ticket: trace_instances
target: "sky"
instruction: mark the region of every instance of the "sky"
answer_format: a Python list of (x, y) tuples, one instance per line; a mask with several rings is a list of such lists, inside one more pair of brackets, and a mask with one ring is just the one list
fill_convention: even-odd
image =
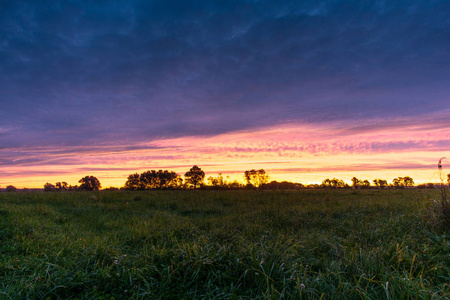
[(411, 176), (417, 183), (438, 181), (437, 161), (450, 154), (450, 2), (442, 0), (404, 1), (263, 1), (198, 1), (164, 0), (74, 1), (2, 1), (0, 5), (0, 188), (10, 184), (19, 187), (41, 187), (47, 182), (65, 181), (74, 186), (86, 174), (98, 177), (103, 187), (122, 186), (129, 174), (152, 169), (169, 169), (182, 175), (194, 165), (199, 165), (209, 177), (221, 173), (229, 179), (243, 181), (244, 170), (264, 168), (273, 180), (287, 180), (304, 183), (318, 183), (327, 178), (336, 177), (350, 183), (353, 176), (369, 180), (380, 178), (388, 180), (401, 176)]

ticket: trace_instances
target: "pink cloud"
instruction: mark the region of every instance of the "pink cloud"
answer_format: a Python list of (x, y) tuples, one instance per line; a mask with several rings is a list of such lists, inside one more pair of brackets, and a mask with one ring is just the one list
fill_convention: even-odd
[(445, 156), (445, 152), (450, 148), (450, 132), (442, 129), (446, 123), (442, 120), (434, 126), (428, 125), (429, 117), (411, 126), (412, 120), (406, 120), (399, 125), (389, 124), (378, 128), (371, 123), (367, 125), (361, 124), (357, 126), (334, 123), (318, 125), (287, 124), (282, 126), (264, 128), (254, 131), (242, 131), (206, 137), (187, 137), (172, 139), (165, 139), (132, 145), (100, 145), (92, 147), (45, 147), (6, 149), (1, 149), (1, 171), (0, 183), (9, 182), (11, 177), (31, 182), (39, 181), (39, 177), (64, 178), (64, 176), (80, 176), (86, 173), (96, 173), (110, 179), (111, 184), (121, 185), (125, 181), (126, 175), (148, 169), (170, 169), (182, 174), (192, 165), (197, 164), (203, 167), (209, 173), (224, 173), (241, 180), (240, 173), (249, 168), (265, 168), (276, 178), (277, 174), (300, 180), (299, 174), (312, 171), (319, 172), (357, 172), (362, 171), (378, 173), (389, 170), (426, 170), (433, 165), (436, 157)]

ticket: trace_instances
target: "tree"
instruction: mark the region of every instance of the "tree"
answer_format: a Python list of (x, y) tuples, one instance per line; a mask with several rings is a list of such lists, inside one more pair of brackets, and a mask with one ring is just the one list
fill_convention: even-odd
[(450, 184), (450, 174), (447, 174), (447, 183)]
[(75, 191), (79, 190), (79, 186), (77, 185), (74, 186), (70, 185), (69, 184), (68, 190), (71, 191)]
[(411, 187), (415, 185), (414, 181), (411, 177), (407, 176), (405, 177), (403, 177), (403, 181), (405, 186), (407, 187)]
[(6, 191), (9, 192), (16, 192), (17, 190), (17, 188), (16, 187), (12, 185), (9, 185), (6, 187)]
[(364, 180), (363, 182), (362, 180), (361, 186), (364, 188), (369, 188), (370, 186), (370, 182), (368, 180)]
[(182, 178), (176, 173), (172, 171), (164, 170), (160, 170), (155, 174), (157, 174), (158, 180), (158, 188), (161, 189), (174, 189), (180, 187), (182, 184)]
[(52, 192), (56, 190), (56, 189), (55, 185), (52, 184), (48, 182), (44, 185), (44, 192)]
[(399, 188), (407, 187), (411, 187), (415, 184), (412, 178), (408, 176), (404, 177), (400, 177), (396, 178), (393, 179), (393, 186), (396, 187), (401, 187)]
[(229, 189), (242, 189), (244, 187), (243, 184), (242, 184), (235, 180), (235, 181), (228, 183), (227, 186)]
[(261, 185), (260, 189), (261, 188), (267, 190), (297, 190), (305, 187), (300, 183), (296, 183), (285, 181), (280, 182), (274, 181), (272, 181), (269, 183)]
[(326, 179), (322, 181), (322, 187), (327, 188), (342, 188), (346, 186), (345, 182), (344, 181), (339, 179), (334, 178), (332, 179)]
[(150, 171), (146, 171), (141, 174), (139, 179), (140, 185), (139, 189), (144, 190), (155, 189), (159, 187), (159, 180), (157, 172), (154, 170), (148, 170)]
[(350, 180), (352, 180), (352, 187), (355, 188), (369, 188), (370, 186), (370, 182), (367, 180), (361, 180), (355, 177), (354, 177)]
[(205, 174), (203, 170), (196, 165), (195, 165), (187, 172), (186, 172), (184, 176), (185, 176), (186, 182), (187, 183), (193, 186), (194, 188), (195, 189), (196, 189), (198, 184), (200, 187), (203, 183), (205, 176)]
[(354, 188), (358, 188), (359, 186), (360, 180), (358, 178), (354, 177), (350, 180), (352, 180), (352, 187)]
[(132, 190), (138, 190), (140, 187), (140, 175), (137, 173), (133, 174), (130, 174), (128, 177), (126, 182), (125, 183), (125, 189)]
[(65, 183), (64, 181), (62, 182), (57, 182), (55, 185), (56, 189), (61, 190), (66, 190), (68, 189), (68, 185), (66, 181)]
[(341, 188), (345, 187), (345, 182), (343, 180), (334, 178), (331, 181), (331, 186), (334, 188)]
[(331, 187), (331, 180), (327, 178), (328, 179), (323, 180), (321, 186), (325, 188), (327, 188)]
[(253, 169), (244, 172), (244, 177), (247, 183), (247, 185), (252, 185), (256, 187), (258, 187), (263, 184), (267, 183), (269, 177), (265, 170), (263, 169), (257, 170)]
[(387, 186), (388, 184), (386, 180), (380, 179), (374, 179), (373, 182), (375, 186), (382, 188)]
[(80, 190), (95, 191), (99, 190), (101, 188), (101, 184), (99, 180), (94, 176), (85, 176), (79, 180), (80, 185), (79, 188)]
[(207, 178), (208, 181), (210, 186), (214, 187), (218, 187), (219, 186), (218, 183), (218, 179), (214, 177), (211, 176)]
[(207, 179), (209, 183), (209, 185), (216, 189), (221, 188), (226, 188), (227, 184), (226, 180), (223, 178), (222, 173), (218, 173), (218, 175), (217, 177), (213, 177), (211, 176)]
[(162, 189), (171, 189), (180, 188), (182, 184), (182, 180), (180, 176), (176, 173), (172, 171), (164, 170), (160, 170), (158, 171), (154, 170), (150, 170), (142, 173), (140, 175), (137, 173), (129, 175), (125, 184), (125, 189), (132, 190), (139, 190)]

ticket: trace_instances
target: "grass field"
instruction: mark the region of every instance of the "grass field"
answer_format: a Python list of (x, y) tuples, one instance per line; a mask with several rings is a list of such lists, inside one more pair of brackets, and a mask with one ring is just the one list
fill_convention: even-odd
[(261, 299), (450, 299), (450, 249), (449, 234), (433, 225), (430, 199), (439, 199), (435, 191), (413, 190), (301, 190), (297, 191), (162, 191), (128, 192), (0, 193), (0, 238), (1, 242), (0, 281), (0, 299), (146, 299), (150, 298), (183, 299), (201, 298), (212, 299), (234, 298)]

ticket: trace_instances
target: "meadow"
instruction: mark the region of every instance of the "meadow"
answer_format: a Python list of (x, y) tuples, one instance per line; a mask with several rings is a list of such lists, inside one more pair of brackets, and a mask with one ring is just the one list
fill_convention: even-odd
[(450, 250), (449, 233), (436, 225), (432, 209), (432, 199), (439, 199), (439, 192), (434, 190), (344, 190), (258, 191), (118, 191), (42, 193), (0, 193), (0, 299), (284, 299), (450, 299)]

